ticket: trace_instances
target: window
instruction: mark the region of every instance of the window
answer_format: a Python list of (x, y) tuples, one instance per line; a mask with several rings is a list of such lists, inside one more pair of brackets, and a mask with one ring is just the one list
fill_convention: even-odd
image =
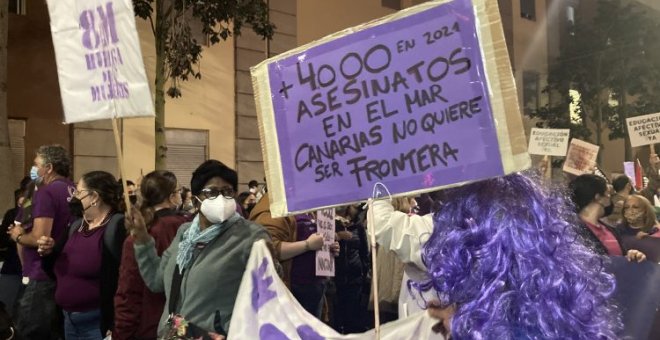
[(525, 114), (531, 114), (539, 109), (539, 75), (537, 72), (529, 71), (523, 71), (523, 106)]
[(536, 0), (520, 0), (521, 16), (523, 18), (534, 21), (536, 20), (535, 1)]
[(401, 4), (401, 0), (381, 0), (381, 5), (384, 7), (396, 10), (401, 10), (402, 8)]
[(208, 159), (208, 131), (200, 130), (176, 129), (166, 129), (167, 151), (167, 163), (166, 168), (175, 174), (180, 185), (189, 187), (193, 171), (203, 162)]
[(28, 174), (25, 170), (25, 141), (26, 121), (18, 119), (8, 119), (10, 146), (11, 151), (14, 179), (13, 183), (19, 183), (23, 177)]
[(26, 15), (26, 0), (9, 0), (9, 13), (17, 14), (22, 15)]

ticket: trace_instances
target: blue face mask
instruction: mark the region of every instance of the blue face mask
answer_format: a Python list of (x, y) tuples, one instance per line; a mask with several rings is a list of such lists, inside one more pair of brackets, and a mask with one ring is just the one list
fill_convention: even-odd
[(33, 181), (37, 181), (41, 179), (41, 176), (39, 176), (38, 171), (38, 167), (34, 166), (33, 166), (30, 171), (30, 177)]

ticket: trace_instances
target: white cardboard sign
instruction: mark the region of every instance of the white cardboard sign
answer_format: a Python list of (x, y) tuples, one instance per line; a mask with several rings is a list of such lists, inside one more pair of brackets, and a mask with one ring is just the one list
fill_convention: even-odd
[(570, 133), (570, 129), (550, 129), (532, 128), (530, 135), (528, 150), (528, 154), (556, 156), (565, 156), (567, 151), (568, 144)]
[(655, 113), (637, 117), (627, 118), (626, 121), (632, 147), (636, 147), (658, 143), (660, 139), (660, 113)]
[(563, 171), (578, 176), (587, 173), (591, 173), (596, 164), (597, 157), (599, 149), (599, 146), (574, 138), (572, 138), (564, 164)]

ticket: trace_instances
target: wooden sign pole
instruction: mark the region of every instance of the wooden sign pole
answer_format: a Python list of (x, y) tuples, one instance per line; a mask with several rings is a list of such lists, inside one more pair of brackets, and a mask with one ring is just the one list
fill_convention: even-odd
[(124, 200), (126, 207), (125, 217), (130, 218), (130, 215), (132, 206), (130, 202), (127, 185), (126, 171), (125, 170), (122, 150), (121, 143), (120, 135), (117, 122), (117, 118), (112, 118), (112, 124), (116, 146), (117, 156), (119, 166), (120, 178), (122, 179), (123, 195)]

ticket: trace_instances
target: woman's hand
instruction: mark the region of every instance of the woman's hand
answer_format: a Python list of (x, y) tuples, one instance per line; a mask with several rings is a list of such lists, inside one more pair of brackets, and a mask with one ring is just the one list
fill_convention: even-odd
[(306, 240), (309, 250), (315, 251), (319, 250), (323, 247), (324, 241), (324, 239), (322, 235), (318, 234), (312, 234)]
[(55, 243), (53, 238), (46, 236), (41, 236), (37, 241), (38, 246), (37, 250), (40, 256), (46, 256), (51, 254)]
[(447, 339), (449, 339), (451, 332), (451, 320), (455, 312), (455, 307), (452, 305), (448, 307), (443, 308), (439, 301), (431, 301), (428, 303), (427, 310), (431, 317), (440, 321), (433, 326), (432, 330), (436, 333), (440, 333)]
[(646, 255), (640, 251), (635, 249), (631, 249), (626, 253), (626, 257), (628, 261), (635, 262), (642, 262), (646, 260)]
[(148, 242), (149, 236), (143, 216), (137, 208), (131, 206), (131, 211), (130, 215), (126, 215), (125, 220), (125, 225), (128, 232), (135, 238), (135, 243), (139, 244), (143, 244)]

